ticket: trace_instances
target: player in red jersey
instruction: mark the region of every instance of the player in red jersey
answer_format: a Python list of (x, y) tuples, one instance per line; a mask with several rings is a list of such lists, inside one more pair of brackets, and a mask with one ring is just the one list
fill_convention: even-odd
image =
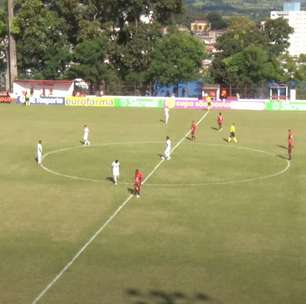
[(221, 131), (223, 128), (224, 117), (223, 116), (221, 112), (220, 111), (217, 117), (218, 131)]
[(196, 136), (197, 125), (194, 120), (193, 122), (192, 120), (191, 131), (191, 140), (194, 141), (195, 141), (196, 137), (195, 134)]
[(288, 159), (291, 160), (292, 158), (292, 152), (294, 145), (294, 137), (292, 132), (290, 128), (288, 131)]
[(138, 169), (136, 169), (134, 179), (134, 193), (138, 199), (140, 196), (141, 186), (143, 182), (144, 178), (144, 176), (142, 172)]
[(291, 129), (288, 129), (288, 141), (290, 138), (293, 139), (293, 133)]

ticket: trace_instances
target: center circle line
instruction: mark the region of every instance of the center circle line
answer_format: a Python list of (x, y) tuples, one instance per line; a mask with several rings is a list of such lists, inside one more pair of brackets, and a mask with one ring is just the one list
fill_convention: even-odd
[[(197, 183), (146, 183), (146, 186), (175, 187), (194, 187), (214, 185), (220, 185), (235, 184), (251, 182), (268, 179), (279, 176), (285, 173), (289, 170), (290, 166), (290, 161), (286, 159), (286, 167), (281, 170), (271, 174), (254, 177), (247, 178), (243, 179), (227, 180), (211, 182)], [(69, 151), (76, 149), (84, 149), (107, 146), (118, 145), (141, 144), (161, 144), (165, 142), (159, 141), (129, 141), (127, 142), (112, 142), (92, 145), (90, 146), (73, 146), (50, 151), (43, 155), (43, 160), (45, 160), (48, 156), (59, 153)], [(102, 182), (106, 183), (107, 182), (101, 179), (96, 179), (78, 176), (70, 175), (53, 170), (47, 167), (43, 163), (39, 166), (47, 172), (54, 175), (74, 180), (86, 181), (98, 183)], [(251, 148), (246, 146), (237, 146), (221, 144), (205, 143), (196, 143), (196, 145), (219, 146), (230, 148), (233, 148), (241, 150), (246, 150), (266, 154), (272, 156), (276, 156), (276, 154), (274, 153), (255, 148)], [(120, 182), (121, 185), (130, 185), (133, 183), (125, 182)]]

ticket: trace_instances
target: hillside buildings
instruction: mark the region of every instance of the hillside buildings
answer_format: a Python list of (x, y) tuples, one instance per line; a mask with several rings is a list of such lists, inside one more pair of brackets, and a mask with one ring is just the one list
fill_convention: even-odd
[(191, 23), (191, 32), (196, 36), (203, 41), (206, 47), (206, 51), (209, 53), (215, 53), (219, 51), (215, 47), (218, 37), (222, 36), (225, 32), (225, 30), (212, 30), (209, 22), (204, 20), (195, 20), (195, 21)]

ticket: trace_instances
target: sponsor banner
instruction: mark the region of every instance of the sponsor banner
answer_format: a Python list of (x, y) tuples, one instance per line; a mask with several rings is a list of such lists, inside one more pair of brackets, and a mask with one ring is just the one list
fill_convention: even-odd
[(212, 102), (212, 105), (210, 107), (211, 110), (230, 110), (231, 108), (231, 102)]
[(266, 110), (273, 111), (306, 111), (306, 101), (294, 102), (275, 101), (268, 101), (265, 106), (266, 106)]
[(148, 97), (140, 97), (126, 96), (128, 97), (120, 96), (100, 96), (102, 97), (91, 96), (77, 97), (71, 96), (65, 98), (65, 106), (81, 106), (104, 107), (119, 107), (117, 108), (126, 107), (133, 107), (156, 108), (162, 108), (164, 105), (164, 98)]
[(183, 98), (176, 98), (175, 101), (175, 108), (178, 109), (207, 109), (208, 106), (206, 101), (201, 100), (197, 99)]
[(0, 96), (0, 103), (12, 103), (14, 101), (11, 97), (7, 96)]
[[(226, 100), (228, 101), (212, 102), (209, 108), (212, 110), (231, 110), (229, 109), (236, 110), (264, 110), (265, 108), (265, 102), (263, 101), (255, 101), (257, 102), (249, 101), (230, 101)], [(175, 108), (178, 109), (208, 109), (208, 106), (207, 101), (199, 100), (200, 99), (183, 98), (185, 99), (176, 98), (175, 101)], [(166, 103), (167, 105), (167, 101), (166, 99)]]
[(69, 97), (65, 97), (65, 105), (67, 106), (71, 106), (100, 107), (114, 107), (115, 105), (115, 97), (109, 96), (100, 96), (102, 97), (96, 96), (86, 96), (82, 97), (70, 96)]
[(33, 97), (33, 96), (29, 98), (31, 104), (38, 104), (55, 105), (64, 105), (64, 98), (60, 97)]
[(164, 108), (165, 98), (147, 97), (134, 97), (130, 96), (132, 97), (117, 97), (116, 100), (115, 106), (118, 107), (135, 107), (154, 108)]
[(238, 100), (236, 101), (243, 102), (248, 102), (257, 103), (255, 102), (259, 103), (263, 103), (267, 102), (267, 99), (264, 99), (260, 98), (256, 99), (252, 98), (252, 99), (245, 98), (241, 98)]
[(265, 102), (263, 101), (256, 101), (258, 102), (250, 101), (237, 101), (235, 102), (231, 102), (230, 105), (230, 109), (235, 110), (253, 110), (260, 111), (265, 110)]
[[(177, 109), (208, 109), (208, 103), (209, 102), (198, 99), (186, 98), (181, 99), (176, 97), (175, 102), (175, 106), (173, 106)], [(230, 102), (211, 102), (211, 104), (209, 108), (213, 110), (226, 110), (230, 109)], [(169, 100), (166, 100), (166, 105), (168, 101)]]

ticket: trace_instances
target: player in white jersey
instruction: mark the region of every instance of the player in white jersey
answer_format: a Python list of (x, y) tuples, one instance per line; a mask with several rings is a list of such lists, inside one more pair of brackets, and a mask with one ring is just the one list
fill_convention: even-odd
[(120, 164), (119, 160), (116, 160), (112, 162), (112, 167), (113, 181), (115, 185), (117, 185), (120, 174)]
[(168, 124), (169, 116), (169, 108), (170, 107), (166, 106), (164, 108), (164, 121), (166, 125)]
[(87, 125), (84, 125), (83, 134), (83, 144), (86, 145), (90, 145), (89, 137), (89, 133), (90, 131)]
[(163, 158), (162, 156), (163, 159), (170, 160), (171, 158), (171, 141), (169, 136), (167, 136), (166, 139), (164, 154)]
[(43, 151), (42, 142), (40, 139), (37, 144), (36, 153), (36, 159), (38, 164), (41, 165), (42, 161), (42, 155)]

